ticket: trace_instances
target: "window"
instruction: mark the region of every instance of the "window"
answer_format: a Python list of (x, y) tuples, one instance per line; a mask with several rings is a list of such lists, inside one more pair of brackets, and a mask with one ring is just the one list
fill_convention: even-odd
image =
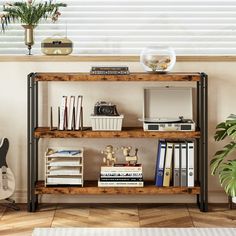
[[(33, 53), (36, 54), (40, 53), (40, 42), (45, 38), (54, 35), (68, 36), (74, 42), (74, 53), (82, 55), (95, 55), (99, 54), (118, 55), (139, 55), (141, 50), (145, 47), (151, 45), (161, 45), (173, 47), (178, 55), (236, 55), (236, 0), (129, 0), (60, 0), (67, 3), (68, 7), (62, 10), (62, 15), (58, 22), (54, 24), (50, 22), (42, 22), (35, 30), (35, 44), (33, 47)], [(26, 54), (27, 50), (24, 44), (24, 35), (23, 28), (18, 24), (10, 25), (5, 33), (0, 35), (0, 54)], [(1, 5), (6, 1), (0, 0)]]

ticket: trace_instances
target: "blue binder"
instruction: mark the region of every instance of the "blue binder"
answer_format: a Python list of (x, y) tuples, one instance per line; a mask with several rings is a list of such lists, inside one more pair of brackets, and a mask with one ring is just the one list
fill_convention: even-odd
[(160, 140), (158, 144), (157, 160), (156, 165), (155, 181), (155, 185), (159, 187), (162, 187), (163, 185), (164, 166), (166, 150), (166, 144), (165, 140)]

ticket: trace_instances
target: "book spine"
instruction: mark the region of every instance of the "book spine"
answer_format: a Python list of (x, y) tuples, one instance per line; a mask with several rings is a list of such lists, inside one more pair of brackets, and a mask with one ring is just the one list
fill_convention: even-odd
[(142, 187), (144, 186), (144, 182), (141, 181), (137, 182), (106, 182), (98, 181), (98, 187)]
[(93, 67), (92, 66), (91, 71), (115, 71), (113, 70), (118, 71), (125, 71), (129, 70), (129, 68), (125, 66), (117, 66), (119, 67), (114, 66), (114, 67), (112, 66), (110, 67)]
[(129, 166), (121, 167), (103, 167), (105, 166), (101, 167), (101, 172), (142, 172), (142, 167), (133, 167)]
[(63, 126), (64, 130), (67, 130), (68, 126), (68, 111), (69, 103), (69, 99), (66, 95), (65, 106), (64, 121), (64, 128)]
[(71, 96), (70, 98), (68, 110), (68, 130), (72, 130), (73, 124), (73, 112), (74, 108), (75, 96)]
[(101, 176), (105, 176), (109, 177), (109, 176), (113, 177), (111, 176), (117, 176), (115, 177), (119, 176), (126, 177), (124, 176), (132, 177), (139, 176), (137, 177), (142, 176), (142, 172), (119, 172), (115, 171), (117, 172), (101, 172)]
[(128, 75), (129, 73), (129, 71), (91, 71), (91, 74), (94, 75)]
[(143, 181), (143, 178), (100, 178), (100, 181), (105, 181), (106, 183), (106, 181), (110, 182), (108, 181), (113, 182), (130, 182), (137, 181), (135, 182), (142, 181)]
[(76, 107), (75, 123), (75, 130), (79, 130), (80, 129), (80, 125), (82, 117), (81, 118), (82, 113), (81, 115), (82, 103), (82, 96), (78, 96), (77, 98)]
[(66, 105), (66, 101), (67, 97), (65, 96), (63, 96), (61, 101), (60, 112), (59, 119), (60, 117), (59, 121), (60, 120), (59, 126), (59, 130), (64, 130), (65, 123), (65, 119)]

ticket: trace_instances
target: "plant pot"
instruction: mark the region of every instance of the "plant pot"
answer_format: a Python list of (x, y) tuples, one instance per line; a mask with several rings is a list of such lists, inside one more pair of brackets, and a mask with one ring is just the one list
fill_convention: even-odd
[(232, 203), (236, 204), (236, 197), (232, 197)]
[(29, 52), (28, 55), (32, 55), (31, 54), (32, 45), (34, 44), (34, 28), (37, 26), (33, 25), (21, 25), (24, 27), (25, 31), (25, 44), (28, 48)]

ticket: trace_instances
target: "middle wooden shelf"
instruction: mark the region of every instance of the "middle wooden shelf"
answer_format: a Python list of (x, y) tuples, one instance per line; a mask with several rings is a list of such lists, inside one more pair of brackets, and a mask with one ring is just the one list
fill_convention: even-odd
[(37, 138), (155, 138), (160, 139), (164, 138), (169, 139), (185, 139), (200, 138), (201, 134), (200, 135), (200, 131), (164, 131), (166, 132), (160, 131), (143, 131), (143, 127), (125, 127), (120, 131), (92, 131), (91, 128), (85, 128), (83, 131), (79, 130), (74, 131), (70, 130), (62, 130), (64, 131), (56, 130), (52, 130), (51, 131), (49, 127), (39, 127), (34, 130), (34, 136)]

